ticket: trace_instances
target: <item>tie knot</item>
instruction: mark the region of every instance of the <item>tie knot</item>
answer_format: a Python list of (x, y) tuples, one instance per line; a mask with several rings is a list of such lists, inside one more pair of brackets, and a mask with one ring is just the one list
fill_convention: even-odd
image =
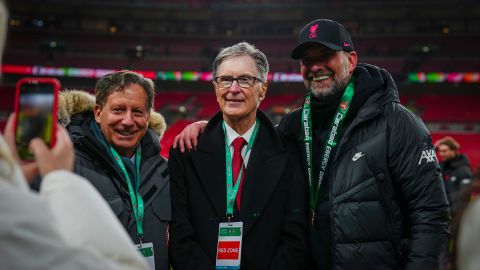
[(242, 137), (238, 137), (234, 139), (232, 143), (233, 144), (234, 152), (240, 152), (244, 145), (247, 144), (246, 140)]

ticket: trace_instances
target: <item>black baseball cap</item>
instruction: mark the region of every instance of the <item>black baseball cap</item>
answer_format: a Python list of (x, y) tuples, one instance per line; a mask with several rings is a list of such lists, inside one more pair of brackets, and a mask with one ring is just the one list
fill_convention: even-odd
[(291, 53), (291, 57), (294, 59), (299, 59), (302, 55), (309, 44), (315, 43), (323, 45), (333, 50), (338, 51), (342, 50), (347, 51), (353, 51), (354, 49), (350, 35), (343, 25), (335, 21), (327, 19), (318, 19), (309, 23), (299, 32), (297, 45)]

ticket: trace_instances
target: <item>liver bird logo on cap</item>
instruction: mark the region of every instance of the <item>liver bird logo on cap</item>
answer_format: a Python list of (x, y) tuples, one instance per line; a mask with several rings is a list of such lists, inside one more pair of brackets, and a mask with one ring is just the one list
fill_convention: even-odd
[(317, 34), (318, 24), (317, 24), (310, 26), (310, 32), (309, 37), (310, 39), (317, 38)]

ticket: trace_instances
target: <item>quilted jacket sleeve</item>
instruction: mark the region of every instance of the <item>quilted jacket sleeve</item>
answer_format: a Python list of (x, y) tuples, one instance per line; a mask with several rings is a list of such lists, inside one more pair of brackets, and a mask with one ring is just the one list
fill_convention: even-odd
[(388, 129), (389, 135), (388, 150), (389, 168), (392, 176), (396, 183), (397, 193), (400, 197), (402, 207), (408, 216), (408, 222), (410, 229), (408, 252), (406, 264), (404, 269), (437, 269), (440, 254), (445, 248), (449, 234), (449, 208), (439, 166), (429, 132), (421, 120), (415, 115), (396, 103), (388, 113)]

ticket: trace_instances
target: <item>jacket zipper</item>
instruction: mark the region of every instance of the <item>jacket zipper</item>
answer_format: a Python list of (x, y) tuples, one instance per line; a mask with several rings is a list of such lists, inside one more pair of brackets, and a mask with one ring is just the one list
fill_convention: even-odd
[(340, 151), (342, 147), (347, 141), (352, 130), (361, 124), (366, 122), (375, 117), (381, 113), (381, 111), (377, 111), (356, 122), (355, 121), (361, 117), (358, 117), (353, 120), (351, 124), (343, 135), (339, 145), (335, 152), (334, 160), (333, 158), (332, 162), (332, 166), (329, 172), (330, 179), (331, 179), (328, 183), (328, 189), (330, 208), (329, 214), (330, 218), (331, 242), (332, 240), (331, 249), (331, 269), (333, 270), (335, 265), (335, 258), (334, 247), (336, 244), (334, 234), (334, 225), (332, 211), (333, 204), (332, 193), (331, 194), (333, 183), (336, 177), (336, 172), (339, 165), (338, 158), (339, 160)]

